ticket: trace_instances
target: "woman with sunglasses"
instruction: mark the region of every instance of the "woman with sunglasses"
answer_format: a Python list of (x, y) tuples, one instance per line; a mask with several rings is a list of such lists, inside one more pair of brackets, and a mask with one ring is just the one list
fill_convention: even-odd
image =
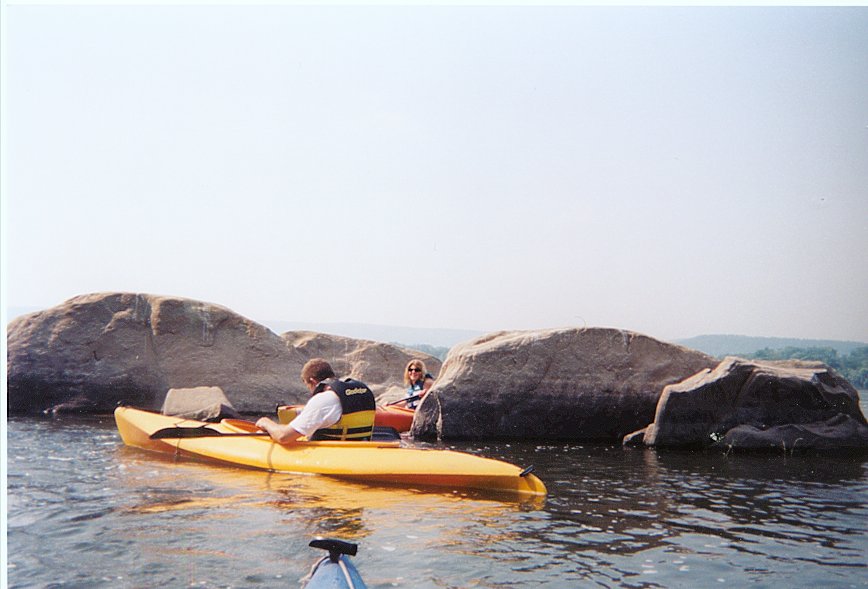
[(415, 358), (409, 362), (406, 367), (404, 373), (404, 383), (407, 388), (406, 393), (407, 398), (414, 397), (418, 395), (419, 399), (405, 403), (408, 408), (415, 409), (418, 403), (431, 387), (434, 382), (433, 376), (427, 372), (424, 362)]

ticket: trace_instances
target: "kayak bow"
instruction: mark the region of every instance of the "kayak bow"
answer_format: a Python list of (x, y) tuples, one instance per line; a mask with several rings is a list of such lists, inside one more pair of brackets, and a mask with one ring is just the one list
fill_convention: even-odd
[(357, 552), (357, 544), (334, 539), (317, 539), (310, 542), (309, 546), (329, 551), (329, 556), (323, 557), (314, 564), (309, 575), (304, 581), (303, 588), (308, 589), (366, 589), (366, 586), (358, 571), (347, 556), (355, 556)]

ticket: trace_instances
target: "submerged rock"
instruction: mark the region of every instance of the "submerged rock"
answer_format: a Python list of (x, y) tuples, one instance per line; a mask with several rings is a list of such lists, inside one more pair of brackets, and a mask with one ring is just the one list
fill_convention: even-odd
[(859, 406), (858, 392), (843, 378), (832, 369), (821, 363), (796, 361), (763, 363), (729, 357), (712, 370), (705, 370), (682, 382), (665, 387), (658, 405), (653, 423), (643, 430), (630, 434), (625, 443), (662, 447), (714, 447), (729, 450), (799, 450), (868, 449), (868, 426)]
[(702, 353), (659, 341), (641, 334), (616, 329), (586, 328), (493, 333), (453, 348), (446, 359), (439, 378), (418, 409), (411, 432), (414, 436), (427, 439), (523, 439), (620, 441), (624, 435), (651, 422), (662, 388), (717, 364), (713, 358)]
[(339, 376), (351, 376), (367, 382), (376, 393), (401, 383), (404, 364), (416, 356), (439, 369), (437, 358), (387, 344), (310, 333), (277, 335), (259, 324), (218, 305), (183, 298), (131, 293), (97, 293), (76, 297), (56, 307), (17, 318), (7, 328), (7, 359), (8, 413), (13, 414), (33, 414), (47, 411), (110, 412), (119, 402), (158, 411), (169, 388), (220, 387), (235, 408), (242, 413), (271, 413), (278, 403), (304, 403), (310, 394), (299, 378), (302, 365), (318, 353), (330, 360)]

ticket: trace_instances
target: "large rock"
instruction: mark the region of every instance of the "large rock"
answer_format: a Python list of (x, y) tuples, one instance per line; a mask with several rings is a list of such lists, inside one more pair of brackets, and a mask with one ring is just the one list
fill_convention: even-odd
[[(431, 364), (439, 364), (435, 358), (391, 345), (315, 334), (278, 336), (264, 327), (221, 306), (182, 298), (128, 293), (99, 293), (76, 297), (56, 307), (14, 319), (7, 328), (7, 359), (8, 413), (21, 414), (65, 409), (98, 413), (111, 411), (120, 402), (158, 411), (169, 388), (220, 387), (237, 410), (243, 413), (273, 412), (277, 403), (303, 403), (310, 395), (300, 378), (300, 370), (305, 361), (320, 353), (335, 364), (337, 373), (366, 381), (377, 394), (401, 382), (403, 365), (416, 355)], [(377, 364), (382, 359), (388, 371)]]
[(620, 441), (624, 435), (651, 422), (662, 388), (718, 363), (711, 356), (631, 332), (612, 329), (589, 328), (494, 333), (453, 348), (445, 361), (439, 378), (418, 409), (411, 433), (423, 439), (524, 439)]
[(658, 447), (716, 447), (728, 450), (803, 450), (868, 449), (868, 426), (859, 406), (858, 392), (842, 377), (822, 363), (797, 361), (762, 363), (729, 357), (712, 370), (705, 370), (682, 382), (666, 387), (660, 400), (653, 423), (642, 431), (631, 434), (630, 439)]

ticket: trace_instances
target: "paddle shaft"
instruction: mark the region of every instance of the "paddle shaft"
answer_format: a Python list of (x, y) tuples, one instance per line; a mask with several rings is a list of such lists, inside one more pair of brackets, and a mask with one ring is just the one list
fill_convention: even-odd
[[(150, 435), (150, 439), (184, 439), (210, 437), (235, 437), (258, 436), (269, 436), (269, 432), (222, 432), (203, 426), (196, 427), (177, 427), (165, 428), (157, 431)], [(394, 428), (381, 426), (374, 426), (372, 434), (372, 439), (379, 440), (400, 440), (400, 434)]]
[(396, 405), (400, 403), (406, 403), (418, 400), (421, 398), (421, 395), (415, 395), (393, 402), (389, 403), (385, 406), (391, 406)]

